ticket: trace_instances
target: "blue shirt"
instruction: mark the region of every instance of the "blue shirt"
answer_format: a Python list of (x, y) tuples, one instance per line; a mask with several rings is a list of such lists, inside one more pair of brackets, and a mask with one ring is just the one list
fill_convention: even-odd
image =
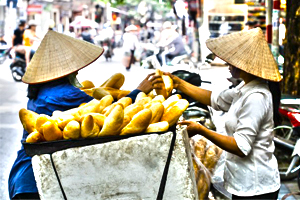
[[(45, 114), (51, 116), (53, 111), (57, 110), (64, 111), (73, 108), (78, 107), (81, 103), (88, 102), (93, 99), (92, 97), (83, 92), (79, 89), (71, 85), (67, 79), (62, 79), (54, 81), (42, 85), (39, 89), (38, 95), (36, 99), (29, 99), (27, 106), (27, 109), (35, 112), (39, 114)], [(16, 195), (22, 193), (38, 193), (32, 167), (31, 161), (31, 157), (27, 156), (24, 149), (23, 144), (21, 148), (18, 152), (18, 154), (14, 164), (13, 165), (10, 173), (8, 182), (9, 190), (9, 195), (11, 199)], [(132, 98), (133, 103), (137, 95), (141, 90), (134, 90), (127, 96)], [(23, 136), (21, 142), (25, 141), (29, 134), (24, 129)]]
[[(51, 116), (53, 111), (57, 110), (64, 111), (73, 108), (78, 107), (82, 103), (87, 102), (93, 99), (92, 97), (83, 92), (79, 89), (71, 85), (67, 79), (62, 79), (54, 81), (48, 83), (42, 84), (40, 88), (36, 99), (29, 99), (27, 106), (27, 109), (35, 112), (39, 114), (45, 114)], [(16, 195), (22, 193), (36, 193), (38, 192), (33, 172), (31, 161), (31, 157), (27, 156), (24, 149), (23, 144), (19, 151), (16, 159), (13, 165), (10, 173), (8, 182), (9, 190), (9, 195), (11, 199)], [(21, 142), (25, 141), (29, 133), (24, 130), (23, 135)]]

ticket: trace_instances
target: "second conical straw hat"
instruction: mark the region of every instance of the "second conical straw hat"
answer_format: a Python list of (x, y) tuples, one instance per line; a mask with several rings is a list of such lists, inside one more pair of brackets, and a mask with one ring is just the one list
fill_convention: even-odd
[(279, 82), (282, 78), (279, 72), (277, 64), (270, 49), (263, 33), (260, 28), (256, 28), (245, 31), (241, 31), (233, 33), (217, 38), (212, 39), (208, 39), (206, 42), (207, 47), (217, 56), (226, 62), (246, 72), (264, 79), (272, 81)]
[(22, 79), (23, 82), (30, 84), (35, 84), (42, 83), (57, 79), (63, 77), (81, 69), (95, 61), (103, 52), (103, 48), (81, 40), (73, 38), (64, 34), (58, 33), (54, 31), (48, 31), (34, 55), (26, 69), (26, 71)]

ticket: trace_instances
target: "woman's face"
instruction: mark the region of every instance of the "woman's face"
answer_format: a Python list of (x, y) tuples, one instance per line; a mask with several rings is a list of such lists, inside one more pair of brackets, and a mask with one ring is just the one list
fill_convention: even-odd
[(233, 78), (240, 78), (240, 74), (241, 70), (227, 63), (229, 67), (229, 70)]

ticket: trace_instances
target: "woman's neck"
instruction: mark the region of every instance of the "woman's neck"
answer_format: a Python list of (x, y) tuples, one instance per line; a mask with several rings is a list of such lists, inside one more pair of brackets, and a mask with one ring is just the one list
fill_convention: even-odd
[(245, 84), (246, 84), (257, 78), (257, 77), (251, 74), (245, 72), (241, 72), (240, 77), (241, 78), (244, 80)]

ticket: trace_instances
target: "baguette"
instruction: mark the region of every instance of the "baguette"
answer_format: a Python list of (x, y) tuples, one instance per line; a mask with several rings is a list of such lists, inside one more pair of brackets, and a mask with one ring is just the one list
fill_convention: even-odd
[(80, 83), (82, 84), (80, 85), (84, 86), (79, 89), (90, 89), (95, 87), (95, 86), (92, 81), (86, 80)]
[[(167, 97), (167, 92), (164, 82), (160, 82), (162, 83), (155, 83), (157, 84), (155, 85), (161, 89), (155, 89), (156, 94), (159, 95), (163, 95), (166, 99)], [(162, 77), (163, 73), (163, 72), (158, 69), (156, 69), (155, 75), (158, 75)]]
[(152, 117), (150, 123), (150, 124), (154, 123), (159, 122), (164, 112), (164, 105), (163, 107), (162, 103), (158, 102), (153, 102), (149, 108), (152, 112)]
[(42, 134), (36, 130), (32, 132), (26, 137), (26, 142), (29, 143), (33, 143), (45, 141), (45, 140)]
[(119, 130), (123, 123), (124, 117), (124, 108), (122, 104), (116, 104), (116, 105), (108, 116), (105, 118), (103, 126), (98, 136), (117, 135), (119, 134)]
[(164, 132), (168, 130), (169, 128), (169, 123), (165, 121), (161, 121), (161, 122), (154, 123), (149, 125), (146, 130), (145, 133), (156, 132)]
[(46, 141), (53, 141), (63, 139), (63, 134), (59, 127), (58, 128), (58, 124), (54, 121), (48, 121), (44, 123), (42, 127), (43, 129), (43, 135)]
[(19, 112), (19, 117), (24, 129), (29, 133), (30, 133), (36, 130), (36, 121), (39, 116), (40, 115), (30, 110), (28, 110), (24, 108), (21, 108)]
[(150, 121), (152, 117), (152, 111), (149, 109), (144, 109), (142, 110), (133, 116), (133, 117), (129, 124), (126, 125), (121, 131), (121, 135), (134, 134), (140, 133), (146, 130), (149, 125)]
[(168, 122), (170, 126), (172, 126), (177, 122), (179, 118), (183, 113), (186, 109), (188, 107), (189, 103), (186, 99), (180, 99), (180, 100), (166, 111), (161, 118), (161, 121), (166, 121)]
[(81, 129), (80, 133), (82, 138), (92, 138), (97, 137), (98, 134), (100, 130), (100, 128), (96, 123), (93, 118), (92, 115), (87, 115), (82, 121), (81, 125)]
[(120, 89), (124, 83), (125, 79), (125, 76), (121, 73), (116, 73), (114, 74), (101, 85), (100, 87), (109, 87), (117, 89)]
[(124, 109), (124, 114), (125, 116), (129, 116), (131, 120), (135, 114), (144, 109), (145, 108), (141, 105), (137, 104), (132, 104), (130, 105)]
[(66, 139), (77, 139), (79, 138), (81, 134), (81, 130), (79, 122), (78, 122), (74, 120), (71, 121), (64, 127), (63, 132), (63, 138)]

